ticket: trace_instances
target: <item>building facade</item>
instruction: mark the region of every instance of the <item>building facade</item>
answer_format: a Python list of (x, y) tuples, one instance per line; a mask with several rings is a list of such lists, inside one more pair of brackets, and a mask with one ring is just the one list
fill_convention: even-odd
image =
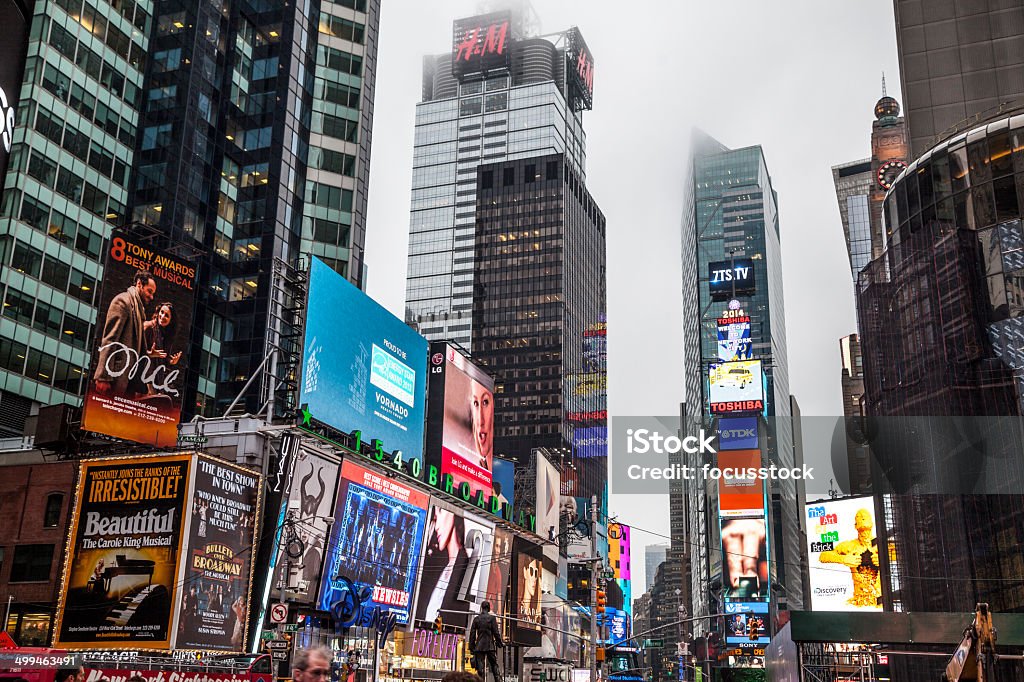
[(1024, 62), (1024, 11), (1019, 2), (1003, 2), (996, 0), (964, 3), (953, 0), (939, 0), (926, 3), (894, 2), (898, 49), (904, 101), (913, 159), (919, 157), (940, 141), (957, 132), (972, 128), (981, 120), (998, 115), (999, 111), (1021, 104), (1024, 99), (1024, 79), (1021, 75)]
[(844, 492), (853, 495), (869, 494), (872, 488), (871, 475), (870, 449), (864, 439), (861, 426), (866, 411), (863, 404), (864, 390), (864, 380), (863, 361), (858, 334), (852, 334), (840, 339), (839, 344), (842, 367), (840, 380), (843, 400), (843, 416), (845, 420), (848, 488), (844, 487)]
[(647, 545), (645, 549), (645, 587), (648, 592), (651, 590), (656, 572), (659, 565), (666, 560), (670, 545), (666, 543), (667, 544)]

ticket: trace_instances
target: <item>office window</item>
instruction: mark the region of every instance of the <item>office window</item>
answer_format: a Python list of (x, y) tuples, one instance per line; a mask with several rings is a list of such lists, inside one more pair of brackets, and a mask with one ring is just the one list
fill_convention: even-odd
[(62, 493), (53, 493), (48, 496), (45, 509), (43, 526), (47, 528), (55, 528), (59, 525), (64, 496)]
[(12, 268), (34, 278), (38, 278), (43, 255), (42, 252), (22, 242), (18, 241), (14, 246), (11, 264)]
[(13, 583), (20, 582), (48, 581), (53, 561), (54, 545), (50, 544), (28, 544), (15, 546), (9, 582)]

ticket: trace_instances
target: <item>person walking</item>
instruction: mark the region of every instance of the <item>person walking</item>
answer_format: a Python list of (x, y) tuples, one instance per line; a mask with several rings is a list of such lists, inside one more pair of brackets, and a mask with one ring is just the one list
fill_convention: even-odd
[(481, 603), (481, 613), (475, 618), (471, 627), (469, 639), (469, 648), (473, 655), (473, 664), (480, 676), (482, 682), (486, 682), (487, 668), (491, 671), (494, 682), (500, 682), (496, 650), (504, 645), (496, 617), (490, 612), (491, 606), (488, 600)]

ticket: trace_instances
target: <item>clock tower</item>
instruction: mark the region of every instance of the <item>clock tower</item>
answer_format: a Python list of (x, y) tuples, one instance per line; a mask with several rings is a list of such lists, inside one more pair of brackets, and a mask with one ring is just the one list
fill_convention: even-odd
[(872, 259), (876, 258), (882, 253), (886, 240), (882, 218), (882, 205), (885, 195), (895, 178), (906, 168), (909, 149), (907, 130), (903, 117), (899, 116), (901, 105), (893, 98), (885, 94), (885, 80), (883, 75), (882, 96), (875, 105), (874, 111), (876, 120), (872, 123), (871, 146), (871, 172), (872, 184), (869, 203), (870, 208)]

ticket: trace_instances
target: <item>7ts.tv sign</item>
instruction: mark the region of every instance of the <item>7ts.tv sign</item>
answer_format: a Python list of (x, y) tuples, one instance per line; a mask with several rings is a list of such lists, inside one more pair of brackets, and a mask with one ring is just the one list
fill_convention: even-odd
[(756, 292), (753, 260), (749, 258), (742, 258), (728, 261), (721, 261), (709, 263), (708, 267), (709, 291), (712, 300), (726, 300), (739, 296), (750, 296)]

